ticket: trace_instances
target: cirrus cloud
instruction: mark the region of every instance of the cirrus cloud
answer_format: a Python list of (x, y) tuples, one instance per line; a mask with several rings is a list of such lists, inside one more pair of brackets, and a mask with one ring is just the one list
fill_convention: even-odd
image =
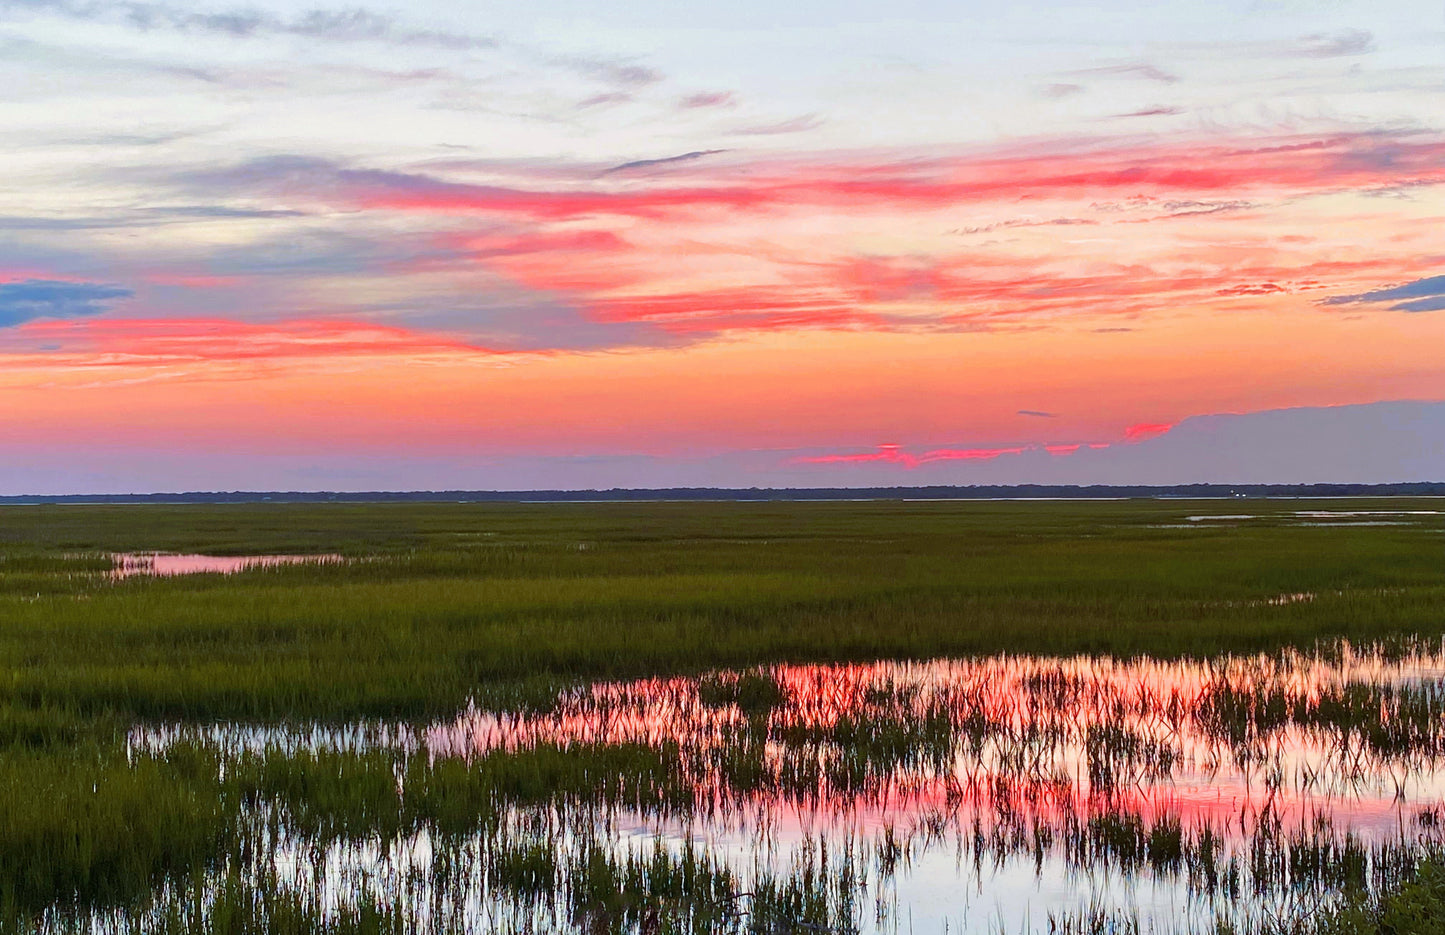
[(0, 14), (19, 12), (118, 24), (143, 32), (164, 31), (185, 34), (207, 34), (233, 39), (248, 39), (271, 35), (290, 35), (308, 39), (338, 42), (374, 41), (462, 50), (494, 47), (498, 42), (490, 37), (407, 27), (393, 16), (361, 8), (313, 8), (288, 18), (250, 7), (204, 10), (160, 2), (139, 2), (101, 3), (88, 0), (0, 0)]
[(1445, 275), (1437, 275), (1413, 281), (1399, 286), (1350, 295), (1335, 296), (1324, 299), (1322, 305), (1343, 305), (1393, 303), (1387, 306), (1388, 310), (1410, 312), (1424, 312), (1445, 310)]
[[(650, 184), (610, 176), (579, 184), (530, 187), (481, 183), (424, 172), (355, 168), (333, 160), (293, 155), (262, 157), (228, 167), (178, 174), (164, 181), (185, 191), (298, 199), (354, 209), (436, 214), (497, 215), (552, 221), (597, 216), (657, 218), (702, 211), (758, 212), (793, 207), (838, 208), (880, 207), (925, 210), (988, 202), (1122, 195), (1151, 205), (1157, 196), (1170, 214), (1235, 210), (1250, 204), (1240, 199), (1202, 201), (1200, 196), (1270, 191), (1281, 196), (1445, 183), (1445, 139), (1420, 135), (1357, 133), (1323, 137), (1287, 137), (1243, 143), (1225, 142), (1122, 147), (1082, 147), (1060, 143), (1058, 151), (985, 151), (932, 158), (757, 161), (741, 172), (734, 166), (708, 172), (705, 163), (687, 181)], [(690, 153), (670, 165), (702, 162)]]

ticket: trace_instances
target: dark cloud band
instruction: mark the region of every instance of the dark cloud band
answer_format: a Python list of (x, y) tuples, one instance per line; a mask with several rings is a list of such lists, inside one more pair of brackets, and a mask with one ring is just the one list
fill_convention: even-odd
[(36, 319), (74, 318), (96, 315), (106, 311), (114, 301), (127, 298), (134, 294), (128, 289), (117, 285), (40, 280), (27, 280), (0, 284), (0, 327), (11, 327)]
[(1388, 306), (1389, 310), (1408, 312), (1424, 312), (1445, 310), (1445, 274), (1421, 279), (1395, 287), (1351, 295), (1334, 296), (1324, 300), (1324, 305), (1340, 305), (1394, 303)]

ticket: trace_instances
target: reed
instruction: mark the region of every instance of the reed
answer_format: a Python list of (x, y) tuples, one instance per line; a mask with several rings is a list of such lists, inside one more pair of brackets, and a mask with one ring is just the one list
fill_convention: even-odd
[[(1145, 500), (1125, 503), (393, 505), (146, 507), (6, 507), (0, 516), (0, 701), (135, 719), (333, 719), (435, 716), (475, 696), (536, 698), (538, 684), (751, 667), (776, 661), (918, 659), (1000, 652), (1180, 656), (1261, 651), (1341, 636), (1368, 643), (1404, 633), (1430, 637), (1445, 633), (1438, 516), (1411, 526), (1306, 527), (1290, 521), (1295, 502), (1251, 504), (1263, 519), (1198, 529), (1184, 517), (1238, 505)], [(242, 574), (112, 580), (104, 574), (104, 552), (156, 549), (230, 553), (342, 553), (352, 562), (257, 569)], [(1420, 503), (1343, 504), (1405, 509)], [(1313, 600), (1278, 603), (1280, 596), (1301, 594)]]
[[(951, 831), (931, 818), (835, 849), (821, 837), (787, 865), (740, 873), (700, 846), (616, 848), (608, 839), (619, 813), (679, 823), (780, 803), (807, 808), (886, 801), (900, 785), (956, 777), (949, 800), (990, 802), (989, 822), (953, 830), (950, 845), (979, 864), (1060, 854), (1079, 870), (1188, 879), (1191, 891), (1232, 901), (1315, 893), (1320, 911), (1292, 917), (1301, 932), (1335, 935), (1438, 930), (1445, 898), (1431, 813), (1422, 811), (1414, 847), (1369, 847), (1324, 827), (1286, 830), (1260, 818), (1244, 851), (1229, 851), (1227, 829), (1132, 811), (1123, 793), (1170, 777), (1180, 766), (1179, 731), (1270, 781), (1290, 732), (1323, 738), (1328, 771), (1420, 770), (1445, 757), (1445, 703), (1437, 685), (1339, 684), (1303, 691), (1262, 664), (1242, 677), (1225, 670), (1191, 703), (1110, 695), (1061, 667), (1038, 666), (1003, 709), (980, 688), (947, 694), (900, 682), (874, 682), (838, 717), (803, 709), (776, 664), (1041, 653), (1196, 658), (1320, 647), (1327, 657), (1341, 637), (1406, 652), (1445, 633), (1440, 516), (1400, 526), (1300, 526), (1289, 502), (1249, 503), (1259, 520), (1191, 524), (1189, 514), (1239, 511), (1238, 504), (1151, 501), (1120, 503), (980, 503), (11, 507), (0, 510), (0, 932), (385, 934), (403, 931), (848, 931), (889, 878)], [(474, 751), (428, 749), (423, 720), (491, 711), (505, 726), (545, 717), (621, 718), (648, 698), (600, 703), (589, 687), (600, 679), (696, 674), (678, 710), (721, 721), (728, 743), (701, 749), (680, 739), (541, 739)], [(175, 578), (111, 578), (109, 552), (341, 553), (348, 561)], [(338, 900), (317, 882), (342, 856), (426, 852), (426, 875), (369, 880)], [(1066, 751), (1080, 761), (1090, 807), (1039, 822), (1028, 803), (1058, 795)], [(384, 719), (412, 742), (305, 743), (300, 737), (360, 719)], [(285, 744), (219, 746), (204, 739), (232, 722), (291, 735)], [(1128, 931), (1128, 919), (1106, 910), (1057, 922), (1059, 931)], [(129, 744), (128, 731), (166, 723), (182, 740), (152, 748)], [(479, 922), (464, 893), (504, 901), (511, 914)], [(1114, 713), (1085, 724), (1077, 712), (1094, 695)], [(1341, 508), (1411, 509), (1392, 501)]]

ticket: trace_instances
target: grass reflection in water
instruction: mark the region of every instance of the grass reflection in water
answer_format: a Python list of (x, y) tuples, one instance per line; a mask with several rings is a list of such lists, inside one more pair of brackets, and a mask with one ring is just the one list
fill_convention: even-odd
[[(1206, 662), (1003, 656), (971, 661), (793, 666), (589, 686), (561, 694), (550, 705), (509, 712), (476, 707), (434, 725), (361, 724), (345, 727), (178, 726), (134, 731), (127, 763), (75, 767), (67, 807), (115, 810), (111, 826), (94, 810), (75, 829), (99, 842), (107, 827), (124, 826), (131, 836), (101, 863), (96, 847), (54, 851), (27, 870), (36, 882), (8, 894), (12, 917), (41, 918), (54, 930), (97, 923), (114, 931), (881, 931), (1036, 930), (1132, 926), (1210, 931), (1220, 922), (1248, 929), (1341, 920), (1359, 901), (1428, 884), (1444, 827), (1445, 658), (1420, 648), (1362, 654), (1343, 644), (1318, 653), (1224, 658)], [(145, 793), (144, 808), (125, 798), (126, 781)], [(44, 901), (58, 890), (76, 894), (68, 906)]]

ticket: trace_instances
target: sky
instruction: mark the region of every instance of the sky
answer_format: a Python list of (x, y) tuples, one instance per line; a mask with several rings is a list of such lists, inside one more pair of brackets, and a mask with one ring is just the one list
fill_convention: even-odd
[(414, 2), (402, 7), (82, 0), (0, 0), (0, 493), (1020, 483), (1389, 482), (1445, 479), (1445, 9), (1438, 3), (1341, 0), (789, 2)]

